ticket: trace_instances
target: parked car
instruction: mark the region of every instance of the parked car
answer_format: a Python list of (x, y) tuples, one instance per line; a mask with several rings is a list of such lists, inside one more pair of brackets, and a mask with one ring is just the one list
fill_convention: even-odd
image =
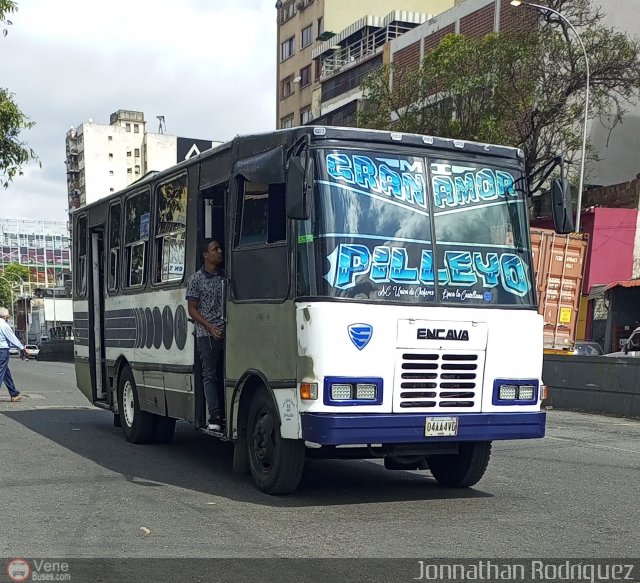
[(29, 345), (25, 345), (25, 351), (27, 358), (32, 359), (36, 359), (39, 354), (40, 350), (38, 346), (33, 344), (27, 344)]
[(20, 352), (18, 348), (11, 346), (9, 349), (9, 355), (19, 355)]
[(598, 342), (581, 341), (575, 342), (573, 354), (580, 356), (599, 356), (604, 354), (604, 351)]
[(640, 357), (640, 326), (633, 331), (633, 332), (629, 338), (622, 344), (620, 351), (603, 355), (609, 357)]

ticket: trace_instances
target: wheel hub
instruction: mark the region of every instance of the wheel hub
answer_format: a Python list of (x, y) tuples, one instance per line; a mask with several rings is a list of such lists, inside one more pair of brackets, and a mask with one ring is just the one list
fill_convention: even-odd
[(134, 420), (135, 409), (134, 404), (134, 399), (133, 390), (130, 381), (127, 380), (123, 388), (123, 411), (125, 422), (128, 427), (132, 427)]
[(263, 471), (268, 472), (272, 467), (275, 455), (274, 424), (270, 414), (263, 410), (256, 419), (253, 435), (253, 446), (255, 458)]

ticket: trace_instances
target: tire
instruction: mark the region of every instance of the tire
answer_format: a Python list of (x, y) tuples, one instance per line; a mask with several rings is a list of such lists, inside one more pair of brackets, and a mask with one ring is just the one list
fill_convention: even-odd
[(491, 442), (467, 442), (459, 444), (459, 454), (451, 455), (436, 455), (428, 457), (428, 464), (432, 474), (439, 484), (446, 487), (460, 488), (473, 486), (483, 477), (489, 462), (491, 450)]
[(125, 367), (120, 376), (118, 388), (118, 404), (121, 426), (126, 439), (132, 443), (150, 443), (155, 426), (156, 418), (153, 414), (141, 410), (139, 404), (139, 398), (133, 375), (129, 367)]
[(298, 487), (302, 474), (305, 457), (305, 450), (304, 443), (299, 440), (283, 439), (280, 434), (278, 415), (272, 400), (264, 390), (255, 394), (249, 410), (247, 429), (247, 449), (249, 461), (249, 467), (252, 478), (259, 490), (268, 494), (279, 495), (292, 493)]
[(155, 416), (155, 424), (152, 435), (152, 442), (158, 444), (164, 444), (169, 443), (172, 439), (175, 431), (176, 419), (162, 416)]

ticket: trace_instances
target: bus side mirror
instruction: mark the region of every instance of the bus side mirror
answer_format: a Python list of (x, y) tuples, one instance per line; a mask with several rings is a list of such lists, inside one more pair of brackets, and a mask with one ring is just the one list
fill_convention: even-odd
[(313, 184), (313, 160), (309, 157), (304, 158), (296, 156), (290, 159), (287, 170), (286, 183), (286, 210), (288, 218), (299, 220), (307, 220), (310, 216), (311, 191)]
[(574, 228), (573, 214), (571, 196), (570, 185), (566, 179), (559, 180), (555, 178), (552, 182), (551, 193), (552, 213), (555, 231), (559, 234), (567, 234), (573, 232)]

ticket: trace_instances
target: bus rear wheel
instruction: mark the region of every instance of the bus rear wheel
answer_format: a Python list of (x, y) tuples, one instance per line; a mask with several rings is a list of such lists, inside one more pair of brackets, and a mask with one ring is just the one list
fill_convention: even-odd
[(488, 465), (491, 451), (491, 442), (469, 442), (460, 444), (458, 454), (436, 455), (428, 457), (428, 464), (433, 476), (442, 486), (460, 488), (473, 486), (482, 478)]
[(126, 439), (132, 443), (148, 443), (151, 441), (155, 424), (155, 416), (140, 409), (138, 393), (132, 371), (127, 366), (121, 373), (118, 386), (118, 404), (121, 426)]
[(261, 391), (254, 396), (249, 412), (247, 427), (247, 447), (250, 471), (254, 482), (259, 489), (268, 494), (277, 495), (288, 494), (294, 491), (299, 484), (302, 474), (305, 456), (304, 442), (297, 440), (285, 439), (281, 438), (277, 412), (272, 400), (265, 391)]

